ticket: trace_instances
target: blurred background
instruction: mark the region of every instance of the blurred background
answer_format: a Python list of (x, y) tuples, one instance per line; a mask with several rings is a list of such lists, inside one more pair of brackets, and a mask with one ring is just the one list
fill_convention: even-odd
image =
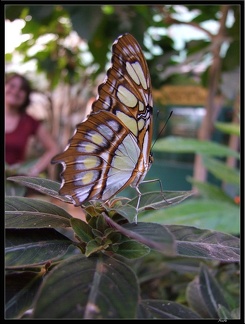
[[(91, 108), (91, 99), (96, 97), (98, 86), (103, 80), (110, 63), (112, 42), (120, 35), (126, 32), (131, 33), (140, 43), (149, 67), (152, 81), (154, 105), (154, 137), (157, 141), (153, 148), (154, 163), (147, 175), (146, 179), (158, 178), (162, 181), (164, 190), (190, 190), (199, 182), (207, 182), (220, 188), (233, 199), (239, 199), (239, 186), (237, 179), (229, 182), (223, 176), (230, 170), (238, 175), (239, 169), (239, 161), (236, 156), (219, 155), (219, 160), (226, 168), (222, 175), (210, 167), (210, 161), (204, 163), (200, 156), (197, 143), (189, 140), (207, 141), (222, 144), (233, 151), (239, 152), (240, 78), (240, 5), (234, 2), (230, 4), (200, 5), (196, 4), (180, 5), (61, 5), (5, 5), (5, 72), (23, 72), (35, 88), (29, 113), (47, 123), (61, 151), (65, 148), (77, 124), (85, 118)], [(49, 178), (60, 181), (58, 166), (55, 171), (46, 170)], [(41, 153), (39, 146), (30, 146), (30, 158)], [(162, 132), (161, 131), (171, 111), (173, 114)]]

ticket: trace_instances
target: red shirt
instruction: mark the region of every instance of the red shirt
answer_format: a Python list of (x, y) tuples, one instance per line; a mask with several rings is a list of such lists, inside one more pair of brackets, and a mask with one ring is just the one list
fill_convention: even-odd
[(29, 138), (37, 133), (38, 128), (41, 122), (28, 115), (25, 112), (21, 117), (17, 126), (15, 130), (9, 133), (5, 133), (5, 160), (9, 165), (23, 162), (25, 159), (25, 155)]

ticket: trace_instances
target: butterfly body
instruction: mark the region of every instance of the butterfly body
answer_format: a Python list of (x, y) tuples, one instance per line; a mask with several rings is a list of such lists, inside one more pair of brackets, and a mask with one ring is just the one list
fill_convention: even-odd
[(104, 201), (108, 200), (128, 186), (134, 187), (140, 193), (138, 187), (145, 177), (152, 163), (152, 159), (150, 150), (152, 135), (152, 121), (153, 107), (150, 76), (146, 62), (138, 42), (129, 34), (124, 34), (117, 39), (112, 48), (112, 67), (108, 70), (106, 79), (98, 88), (98, 97), (93, 103), (91, 113), (84, 122), (77, 125), (76, 131), (64, 152), (60, 153), (53, 159), (52, 163), (62, 163), (63, 168), (60, 194), (72, 198), (76, 206), (82, 205), (86, 201), (98, 199)]

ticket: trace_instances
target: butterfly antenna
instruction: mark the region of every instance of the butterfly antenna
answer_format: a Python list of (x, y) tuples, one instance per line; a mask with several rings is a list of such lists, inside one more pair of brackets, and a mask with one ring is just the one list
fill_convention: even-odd
[[(151, 151), (156, 142), (159, 138), (166, 126), (168, 122), (172, 115), (173, 111), (171, 111), (164, 125), (158, 134), (151, 147)], [(158, 110), (157, 116), (159, 115), (159, 111)]]

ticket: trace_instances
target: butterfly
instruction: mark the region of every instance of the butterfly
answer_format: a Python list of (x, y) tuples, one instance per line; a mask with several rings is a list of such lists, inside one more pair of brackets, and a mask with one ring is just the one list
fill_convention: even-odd
[(141, 194), (138, 186), (144, 179), (153, 161), (151, 150), (151, 144), (153, 128), (153, 105), (151, 81), (148, 67), (141, 48), (136, 39), (131, 34), (127, 33), (118, 37), (112, 46), (111, 66), (108, 70), (105, 80), (98, 88), (98, 95), (92, 106), (91, 112), (85, 121), (77, 125), (75, 132), (64, 152), (57, 155), (52, 159), (52, 163), (61, 163), (63, 167), (61, 174), (62, 182), (59, 194), (71, 199), (75, 206), (80, 206), (85, 202), (93, 200), (107, 201), (128, 186), (135, 188), (139, 197), (136, 209), (138, 209)]

